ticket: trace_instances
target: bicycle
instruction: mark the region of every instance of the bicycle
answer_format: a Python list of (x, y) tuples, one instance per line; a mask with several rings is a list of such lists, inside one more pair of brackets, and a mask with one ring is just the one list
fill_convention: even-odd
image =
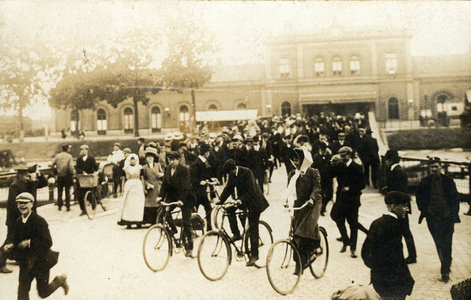
[[(276, 292), (285, 295), (292, 293), (299, 283), (303, 270), (300, 254), (293, 240), (294, 236), (293, 222), (295, 210), (300, 210), (309, 204), (306, 203), (298, 208), (291, 207), (286, 209), (291, 213), (290, 231), (288, 239), (282, 239), (275, 242), (269, 249), (266, 262), (266, 269), (269, 282)], [(317, 279), (321, 278), (325, 273), (327, 267), (329, 254), (329, 248), (326, 229), (320, 226), (319, 231), (321, 239), (320, 242), (320, 247), (315, 250), (311, 256), (308, 263), (311, 274)], [(297, 262), (299, 270), (295, 267)]]
[[(230, 207), (236, 207), (236, 201), (225, 201), (229, 203), (215, 206), (217, 212), (222, 214), (220, 227), (213, 226), (218, 229), (207, 232), (202, 238), (198, 247), (197, 255), (199, 268), (203, 275), (209, 280), (214, 281), (219, 280), (225, 275), (232, 260), (231, 243), (235, 250), (235, 258), (237, 261), (250, 260), (250, 240), (247, 231), (248, 222), (244, 228), (240, 247), (236, 245), (236, 242), (231, 239), (224, 227), (224, 220), (228, 216), (226, 209)], [(261, 268), (265, 266), (265, 261), (264, 257), (269, 247), (273, 242), (272, 229), (266, 222), (259, 220), (259, 259), (255, 264), (256, 268)], [(235, 215), (246, 215), (245, 210), (236, 210)]]
[(94, 173), (92, 174), (78, 174), (77, 179), (79, 183), (79, 188), (86, 189), (84, 196), (84, 201), (85, 211), (89, 219), (92, 220), (95, 218), (97, 205), (99, 204), (105, 212), (109, 206), (109, 197), (98, 197), (97, 194), (107, 190), (107, 186), (106, 179), (99, 184), (99, 173)]
[[(185, 245), (183, 238), (183, 229), (180, 230), (179, 238), (174, 236), (178, 233), (173, 232), (167, 220), (167, 216), (171, 206), (175, 205), (180, 208), (183, 204), (181, 201), (167, 203), (161, 201), (161, 204), (164, 209), (160, 210), (164, 213), (159, 213), (157, 219), (158, 224), (151, 226), (146, 232), (143, 243), (143, 255), (146, 265), (154, 272), (162, 271), (166, 267), (174, 251), (176, 254), (181, 253)], [(181, 219), (174, 218), (175, 226), (180, 227), (182, 226)], [(177, 217), (181, 213), (180, 209), (170, 212)]]
[(109, 197), (114, 196), (114, 198), (119, 198), (122, 196), (124, 187), (124, 183), (120, 179), (121, 185), (122, 186), (118, 188), (115, 195), (113, 195), (114, 193), (115, 185), (113, 169), (117, 166), (113, 163), (107, 163), (107, 164), (103, 166), (102, 172), (106, 181), (106, 183), (107, 187), (103, 186), (103, 188), (106, 188), (106, 195)]

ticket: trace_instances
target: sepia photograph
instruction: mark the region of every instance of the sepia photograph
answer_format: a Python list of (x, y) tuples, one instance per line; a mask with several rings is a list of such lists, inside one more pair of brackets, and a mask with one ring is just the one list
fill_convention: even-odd
[(314, 299), (318, 300), (403, 299), (471, 299), (471, 2), (461, 1), (136, 1), (5, 0), (0, 3), (0, 299), (115, 299)]

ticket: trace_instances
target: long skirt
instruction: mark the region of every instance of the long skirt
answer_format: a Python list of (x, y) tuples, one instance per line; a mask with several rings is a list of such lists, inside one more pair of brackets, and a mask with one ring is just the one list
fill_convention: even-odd
[(142, 183), (140, 179), (130, 179), (126, 181), (124, 189), (123, 197), (118, 210), (118, 225), (127, 225), (133, 223), (139, 223), (143, 221), (144, 209), (145, 201), (145, 197)]

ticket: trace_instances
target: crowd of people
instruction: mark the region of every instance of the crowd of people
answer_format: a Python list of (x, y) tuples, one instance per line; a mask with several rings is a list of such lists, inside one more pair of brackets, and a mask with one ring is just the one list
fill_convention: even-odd
[[(376, 291), (384, 298), (403, 299), (412, 292), (414, 282), (406, 265), (417, 262), (417, 256), (408, 218), (411, 208), (407, 187), (407, 175), (400, 165), (398, 151), (388, 150), (385, 159), (389, 172), (383, 190), (388, 212), (372, 224), (369, 231), (358, 222), (362, 190), (368, 185), (378, 189), (378, 174), (380, 163), (378, 144), (367, 122), (361, 114), (351, 117), (320, 114), (319, 116), (307, 117), (296, 115), (257, 121), (239, 121), (231, 127), (223, 127), (220, 133), (211, 133), (203, 128), (200, 135), (186, 135), (180, 132), (168, 133), (162, 143), (139, 138), (136, 152), (128, 148), (121, 149), (121, 143), (115, 143), (107, 160), (113, 167), (114, 196), (121, 190), (122, 196), (117, 215), (117, 223), (128, 228), (156, 223), (160, 201), (180, 203), (182, 214), (182, 232), (186, 256), (192, 257), (193, 241), (191, 214), (201, 206), (205, 209), (207, 230), (211, 229), (210, 219), (214, 190), (208, 182), (217, 182), (225, 187), (218, 200), (223, 203), (231, 197), (240, 207), (247, 210), (248, 228), (252, 253), (246, 266), (253, 266), (258, 258), (258, 224), (261, 214), (269, 205), (264, 193), (276, 167), (286, 170), (286, 189), (281, 195), (288, 205), (300, 207), (307, 202), (306, 208), (296, 212), (293, 224), (294, 240), (300, 252), (301, 261), (297, 263), (296, 273), (307, 267), (311, 258), (317, 251), (320, 242), (318, 219), (326, 214), (327, 204), (336, 196), (330, 214), (338, 228), (343, 245), (340, 252), (350, 251), (350, 256), (356, 259), (358, 229), (368, 234), (360, 255), (371, 270), (371, 279)], [(451, 243), (454, 223), (459, 222), (457, 192), (453, 180), (439, 172), (440, 159), (430, 161), (432, 175), (422, 180), (417, 197), (417, 203), (422, 216), (426, 219), (442, 263), (441, 272), (443, 281), (449, 281), (451, 258)], [(89, 146), (82, 145), (74, 167), (69, 145), (63, 145), (63, 151), (55, 157), (52, 167), (56, 174), (58, 190), (58, 209), (70, 209), (70, 189), (73, 184), (72, 177), (77, 174), (98, 174), (99, 169), (96, 159), (89, 154)], [(35, 189), (45, 184), (38, 173), (36, 180), (24, 179), (29, 185), (18, 189), (10, 188), (8, 216), (7, 220), (8, 236), (0, 255), (0, 271), (6, 274), (6, 251), (14, 237), (14, 221), (31, 212), (20, 205), (25, 196), (18, 198), (23, 191), (32, 194), (31, 210), (35, 211)], [(61, 286), (68, 292), (66, 276), (56, 278), (51, 287), (46, 284), (40, 289), (47, 289), (46, 295)], [(233, 242), (241, 239), (236, 217), (229, 217)], [(81, 215), (85, 214), (84, 191), (78, 184), (74, 190), (82, 211)], [(409, 256), (405, 259), (402, 253), (402, 237), (405, 237)], [(177, 231), (171, 216), (168, 220), (173, 234)], [(27, 280), (44, 280), (31, 272)], [(29, 172), (18, 171), (17, 185), (21, 184), (22, 175)], [(391, 274), (401, 274), (400, 280)], [(65, 202), (61, 197), (65, 189)], [(95, 194), (100, 194), (99, 185)], [(394, 246), (385, 248), (386, 243)]]

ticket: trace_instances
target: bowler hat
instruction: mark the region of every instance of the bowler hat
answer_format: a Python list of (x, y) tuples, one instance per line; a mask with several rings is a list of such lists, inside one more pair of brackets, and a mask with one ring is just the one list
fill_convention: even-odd
[(202, 144), (201, 143), (200, 148), (201, 153), (204, 153), (210, 151), (211, 149), (210, 145), (206, 144)]
[(387, 160), (391, 160), (394, 159), (399, 158), (398, 151), (394, 150), (388, 150), (385, 155), (385, 159)]
[(16, 202), (26, 202), (26, 203), (30, 202), (34, 202), (34, 198), (33, 195), (27, 192), (22, 192), (24, 193), (20, 193), (16, 198)]

